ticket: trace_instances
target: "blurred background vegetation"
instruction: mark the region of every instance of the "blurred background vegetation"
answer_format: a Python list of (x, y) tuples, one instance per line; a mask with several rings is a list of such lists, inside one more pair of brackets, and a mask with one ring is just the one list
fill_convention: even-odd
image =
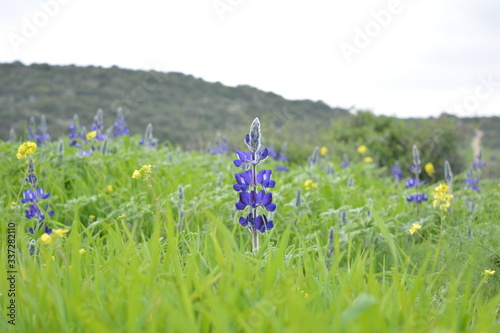
[(118, 106), (123, 109), (131, 133), (142, 135), (148, 122), (154, 125), (154, 136), (164, 143), (169, 142), (186, 150), (205, 150), (208, 143), (214, 141), (218, 133), (225, 135), (232, 149), (244, 149), (242, 139), (254, 117), (261, 117), (266, 144), (274, 144), (278, 151), (283, 142), (288, 142), (288, 155), (292, 162), (303, 162), (317, 145), (328, 147), (333, 162), (339, 162), (344, 152), (354, 161), (361, 158), (355, 151), (360, 144), (369, 148), (367, 155), (380, 165), (389, 168), (398, 160), (404, 169), (411, 161), (411, 148), (414, 143), (420, 148), (422, 163), (432, 162), (436, 166), (437, 176), (442, 177), (443, 162), (447, 159), (456, 173), (466, 171), (473, 159), (471, 141), (479, 129), (484, 133), (481, 144), (486, 165), (484, 177), (500, 177), (500, 162), (497, 157), (500, 150), (500, 117), (478, 118), (460, 118), (445, 114), (435, 118), (402, 119), (386, 116), (376, 116), (368, 111), (333, 108), (319, 101), (299, 100), (292, 101), (270, 92), (264, 92), (249, 86), (227, 87), (217, 82), (211, 83), (185, 74), (127, 70), (116, 67), (106, 68), (99, 67), (55, 66), (40, 63), (26, 66), (19, 62), (0, 64), (0, 140), (7, 140), (11, 128), (15, 129), (18, 138), (25, 136), (27, 123), (31, 116), (46, 116), (52, 140), (66, 136), (74, 114), (79, 114), (81, 124), (89, 128), (97, 110), (103, 108), (105, 127), (113, 126)]

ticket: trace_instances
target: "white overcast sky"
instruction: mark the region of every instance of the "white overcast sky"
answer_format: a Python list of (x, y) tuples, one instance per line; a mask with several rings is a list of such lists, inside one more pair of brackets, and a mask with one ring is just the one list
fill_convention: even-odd
[[(500, 115), (500, 0), (399, 0), (301, 0), (145, 0), (141, 1), (95, 0), (0, 0), (0, 62), (21, 61), (26, 64), (36, 63), (90, 65), (109, 67), (115, 65), (123, 68), (182, 72), (213, 82), (217, 81), (230, 86), (245, 84), (292, 99), (321, 100), (332, 106), (366, 108), (378, 114), (396, 115), (401, 117), (438, 115), (444, 110), (461, 116), (482, 115)], [(347, 57), (341, 47), (354, 53)], [(370, 36), (363, 36), (358, 32), (368, 30)], [(373, 13), (381, 13), (378, 24)]]

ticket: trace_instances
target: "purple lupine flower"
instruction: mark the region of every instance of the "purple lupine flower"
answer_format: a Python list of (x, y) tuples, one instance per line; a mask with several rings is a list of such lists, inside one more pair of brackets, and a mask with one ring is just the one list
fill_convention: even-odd
[(153, 127), (151, 123), (148, 123), (147, 127), (146, 128), (144, 136), (140, 139), (139, 145), (143, 145), (144, 146), (146, 150), (154, 149), (158, 146), (157, 145), (158, 140), (153, 136)]
[(260, 233), (264, 233), (267, 230), (273, 229), (274, 225), (272, 220), (268, 221), (266, 216), (264, 215), (259, 215), (254, 220), (253, 215), (253, 213), (250, 213), (246, 218), (242, 216), (240, 217), (239, 222), (242, 226), (247, 227), (253, 227), (256, 231), (257, 229)]
[[(271, 145), (267, 147), (268, 151), (268, 156), (275, 159), (276, 161), (284, 163), (288, 161), (289, 160), (287, 156), (286, 155), (287, 146), (286, 141), (282, 146), (280, 151), (281, 152), (277, 153), (273, 145)], [(276, 167), (276, 171), (282, 172), (290, 170), (284, 165)]]
[(417, 215), (419, 212), (419, 204), (425, 201), (429, 201), (425, 193), (419, 193), (419, 187), (427, 183), (424, 181), (420, 181), (419, 176), (421, 172), (421, 163), (419, 155), (419, 151), (416, 145), (413, 145), (412, 154), (413, 152), (413, 163), (410, 167), (410, 171), (415, 175), (415, 178), (411, 178), (407, 180), (406, 185), (407, 189), (411, 188), (415, 188), (415, 194), (407, 197), (407, 202), (415, 202), (417, 211)]
[(267, 147), (268, 151), (268, 155), (269, 157), (277, 160), (279, 155), (278, 154), (276, 151), (274, 147), (274, 144), (273, 146), (272, 144)]
[(473, 165), (474, 170), (479, 171), (477, 170), (482, 170), (486, 164), (487, 163), (482, 162), (482, 150), (481, 148), (478, 155), (477, 155), (475, 160), (474, 160), (472, 165)]
[(42, 146), (50, 142), (50, 133), (48, 132), (48, 128), (45, 115), (41, 115), (40, 124), (37, 128), (35, 118), (33, 117), (30, 118), (28, 129), (28, 135), (27, 139), (29, 140), (36, 141), (38, 145)]
[(428, 199), (426, 195), (426, 193), (421, 193), (423, 194), (410, 195), (407, 197), (407, 201), (409, 202), (413, 202), (420, 203), (424, 201), (428, 201)]
[(289, 168), (286, 166), (277, 166), (275, 169), (276, 171), (281, 172), (285, 172), (289, 171)]
[[(27, 219), (33, 219), (38, 221), (39, 223), (35, 231), (33, 228), (29, 228), (30, 233), (34, 234), (36, 230), (43, 228), (45, 232), (50, 234), (52, 231), (47, 225), (44, 221), (46, 217), (44, 213), (39, 207), (41, 201), (50, 197), (50, 193), (44, 192), (43, 188), (37, 188), (37, 179), (32, 158), (30, 157), (29, 161), (28, 172), (28, 177), (25, 179), (27, 183), (31, 185), (33, 189), (28, 189), (23, 192), (23, 199), (20, 201), (25, 204), (30, 203), (29, 208), (25, 211), (25, 215)], [(50, 216), (54, 215), (54, 211), (50, 210), (48, 204), (45, 205), (45, 210), (48, 214)]]
[(50, 193), (45, 193), (43, 189), (44, 188), (39, 187), (36, 191), (29, 189), (23, 192), (23, 199), (21, 199), (21, 202), (24, 203), (30, 202), (33, 203), (36, 201), (44, 199), (50, 197)]
[(465, 181), (465, 186), (479, 193), (479, 180), (475, 175), (474, 171), (474, 167), (472, 167), (467, 174), (467, 177)]
[(73, 117), (72, 123), (69, 128), (69, 138), (73, 140), (71, 145), (76, 145), (73, 143), (76, 143), (76, 139), (81, 138), (82, 138), (82, 136), (80, 132), (80, 125), (79, 118), (77, 114), (76, 113)]
[(91, 155), (94, 151), (95, 150), (94, 147), (91, 147), (91, 148), (87, 150), (83, 150), (79, 152), (79, 155), (83, 156), (87, 156)]
[(236, 154), (238, 159), (233, 161), (234, 165), (237, 167), (241, 167), (244, 169), (246, 169), (251, 166), (252, 158), (252, 153), (244, 151), (236, 150)]
[(391, 171), (393, 179), (393, 180), (398, 182), (402, 180), (403, 176), (403, 172), (399, 164), (399, 162), (396, 162), (392, 168)]
[(406, 181), (406, 185), (405, 188), (408, 189), (414, 187), (416, 187), (427, 184), (427, 181), (420, 181), (414, 178), (411, 178)]
[(347, 154), (344, 153), (342, 157), (342, 161), (341, 168), (345, 168), (350, 166), (350, 162), (349, 162)]
[(315, 147), (312, 154), (308, 159), (309, 166), (314, 167), (319, 161), (320, 156), (319, 151), (319, 147)]
[(287, 144), (286, 142), (282, 145), (281, 149), (276, 158), (277, 161), (284, 162), (288, 161), (289, 159), (286, 155), (287, 148)]
[(236, 167), (240, 167), (244, 169), (248, 169), (251, 166), (260, 164), (263, 161), (268, 157), (268, 152), (267, 148), (263, 150), (253, 153), (248, 152), (244, 151), (236, 150), (236, 152), (238, 159), (233, 161), (233, 162)]
[(98, 109), (98, 110), (95, 116), (92, 124), (90, 128), (90, 131), (96, 131), (97, 133), (95, 137), (95, 139), (99, 141), (103, 141), (106, 137), (104, 133), (103, 134), (104, 128), (103, 117), (103, 113), (102, 109)]
[(113, 135), (116, 137), (122, 135), (128, 135), (129, 133), (129, 129), (125, 126), (127, 126), (127, 121), (126, 123), (122, 108), (121, 107), (117, 109), (117, 115), (116, 120), (113, 127)]
[(275, 187), (276, 182), (273, 180), (271, 180), (272, 172), (272, 170), (260, 170), (256, 177), (256, 181), (259, 185), (260, 183), (264, 189), (273, 188)]
[(209, 152), (211, 155), (215, 155), (222, 154), (227, 151), (231, 151), (233, 149), (229, 146), (227, 137), (222, 135), (221, 133), (217, 133), (216, 139), (215, 142), (215, 148), (210, 148)]
[[(245, 172), (234, 174), (236, 183), (233, 187), (236, 191), (239, 191), (239, 202), (235, 203), (236, 210), (244, 210), (249, 208), (250, 212), (245, 216), (240, 217), (239, 222), (241, 225), (248, 228), (252, 234), (252, 246), (255, 251), (259, 248), (258, 235), (266, 231), (272, 229), (274, 225), (272, 220), (268, 220), (266, 214), (258, 215), (258, 209), (261, 208), (273, 213), (276, 209), (276, 204), (273, 203), (273, 197), (271, 192), (265, 192), (269, 188), (274, 188), (276, 184), (274, 180), (271, 180), (272, 174), (272, 170), (262, 170), (257, 173), (257, 166), (265, 160), (269, 156), (269, 149), (265, 148), (261, 150), (261, 136), (259, 119), (256, 117), (251, 126), (249, 132), (245, 137), (245, 143), (250, 151), (244, 151), (236, 150), (237, 159), (233, 161), (235, 166), (243, 168)], [(259, 184), (262, 189), (258, 191)], [(270, 154), (274, 154), (272, 149)]]
[[(48, 227), (48, 225), (42, 222), (41, 222), (38, 227), (38, 228), (35, 229), (39, 229), (43, 228), (43, 232), (48, 234), (52, 234), (52, 229)], [(31, 227), (30, 226), (29, 231), (32, 234), (34, 234), (35, 231), (36, 230)]]
[(265, 193), (265, 189), (258, 192), (254, 190), (250, 192), (242, 191), (240, 194), (240, 201), (236, 205), (236, 210), (242, 210), (249, 206), (255, 209), (259, 207), (265, 208), (268, 211), (273, 211), (276, 209), (276, 205), (272, 201), (272, 192)]
[(233, 185), (234, 190), (239, 191), (247, 191), (249, 188), (253, 183), (253, 173), (251, 169), (249, 169), (242, 173), (236, 173), (234, 174), (237, 184)]

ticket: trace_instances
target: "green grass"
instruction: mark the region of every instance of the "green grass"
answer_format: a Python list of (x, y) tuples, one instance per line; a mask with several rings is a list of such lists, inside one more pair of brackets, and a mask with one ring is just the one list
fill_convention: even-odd
[[(275, 229), (260, 237), (261, 247), (258, 253), (251, 253), (251, 234), (237, 223), (239, 216), (233, 207), (238, 195), (232, 188), (234, 167), (230, 156), (212, 156), (194, 152), (173, 151), (167, 147), (147, 152), (136, 146), (136, 141), (126, 138), (122, 144), (115, 143), (109, 155), (76, 156), (76, 150), (67, 147), (64, 159), (59, 161), (55, 144), (39, 148), (34, 156), (39, 185), (52, 194), (46, 201), (56, 213), (47, 222), (54, 228), (70, 228), (69, 235), (46, 245), (37, 240), (37, 254), (28, 255), (28, 244), (32, 237), (27, 229), (35, 224), (24, 217), (25, 206), (19, 202), (27, 186), (23, 181), (26, 163), (14, 157), (18, 144), (0, 143), (1, 209), (1, 234), (6, 235), (8, 222), (16, 222), (16, 312), (16, 326), (9, 325), (6, 310), (9, 300), (7, 286), (2, 281), (0, 303), (2, 310), (1, 332), (386, 332), (500, 332), (498, 313), (500, 304), (499, 191), (498, 181), (482, 181), (480, 195), (463, 188), (463, 174), (456, 177), (452, 211), (443, 215), (429, 202), (422, 205), (418, 217), (413, 206), (406, 202), (404, 184), (396, 188), (384, 171), (369, 165), (357, 164), (328, 176), (320, 169), (293, 164), (287, 173), (273, 173), (278, 187), (272, 192), (278, 208), (274, 217)], [(153, 164), (152, 182), (159, 201), (159, 213), (156, 217), (154, 200), (145, 182), (131, 178), (132, 172), (144, 164)], [(178, 185), (185, 187), (183, 232), (177, 232), (178, 214)], [(6, 282), (7, 237), (1, 237), (0, 280)], [(424, 224), (420, 231), (426, 242), (416, 235), (410, 236), (408, 229), (416, 221)], [(319, 187), (306, 191), (303, 184), (306, 179), (313, 179)], [(294, 207), (297, 189), (302, 189), (302, 205)], [(463, 200), (476, 201), (475, 212), (468, 210)], [(328, 230), (334, 226), (334, 244), (328, 244)], [(485, 269), (497, 270), (493, 276), (481, 275)], [(261, 167), (274, 168), (275, 162), (267, 161)], [(430, 198), (434, 186), (423, 186)], [(354, 189), (347, 186), (349, 176), (354, 178)], [(344, 210), (348, 221), (343, 225), (340, 218)], [(331, 259), (326, 255), (333, 246)], [(219, 172), (223, 181), (218, 186)]]

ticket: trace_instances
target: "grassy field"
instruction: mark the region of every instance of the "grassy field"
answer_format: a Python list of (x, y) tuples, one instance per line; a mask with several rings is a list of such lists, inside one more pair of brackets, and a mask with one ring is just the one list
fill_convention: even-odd
[[(421, 187), (430, 200), (421, 204), (418, 214), (413, 203), (408, 203), (404, 181), (397, 184), (390, 178), (388, 170), (357, 160), (350, 167), (340, 168), (340, 157), (325, 155), (317, 166), (291, 165), (289, 172), (274, 172), (273, 200), (278, 206), (273, 218), (276, 227), (260, 236), (260, 250), (252, 253), (251, 234), (237, 222), (240, 216), (234, 207), (239, 195), (233, 190), (234, 172), (242, 172), (232, 164), (233, 154), (213, 155), (175, 150), (167, 146), (148, 151), (137, 145), (138, 139), (126, 137), (110, 144), (110, 153), (104, 156), (97, 152), (85, 157), (78, 156), (77, 149), (66, 146), (62, 159), (55, 143), (39, 147), (33, 156), (39, 186), (52, 195), (41, 202), (56, 213), (45, 220), (52, 229), (69, 229), (68, 233), (59, 237), (52, 235), (50, 244), (44, 244), (39, 232), (34, 235), (27, 231), (39, 223), (24, 217), (28, 205), (21, 202), (26, 185), (27, 160), (15, 158), (19, 143), (0, 143), (1, 208), (0, 303), (3, 310), (0, 332), (374, 332), (500, 332), (500, 206), (499, 180), (480, 180), (480, 194), (464, 187), (465, 175), (456, 173), (451, 211), (444, 212), (432, 206), (432, 191), (440, 181)], [(15, 224), (15, 295), (9, 297), (8, 246), (9, 222)], [(149, 163), (152, 167), (151, 183), (157, 196), (157, 204), (146, 182), (132, 178), (133, 171)], [(13, 298), (15, 302), (15, 326), (9, 324), (8, 307)], [(333, 161), (336, 172), (332, 175), (325, 172), (328, 161)], [(273, 169), (280, 164), (270, 160), (263, 163), (262, 168)], [(408, 231), (415, 222), (422, 226), (415, 234)], [(178, 185), (183, 186), (184, 198), (180, 203)], [(297, 192), (300, 188), (301, 201), (297, 206)], [(317, 186), (304, 186), (311, 179)], [(407, 179), (408, 166), (402, 166)]]

